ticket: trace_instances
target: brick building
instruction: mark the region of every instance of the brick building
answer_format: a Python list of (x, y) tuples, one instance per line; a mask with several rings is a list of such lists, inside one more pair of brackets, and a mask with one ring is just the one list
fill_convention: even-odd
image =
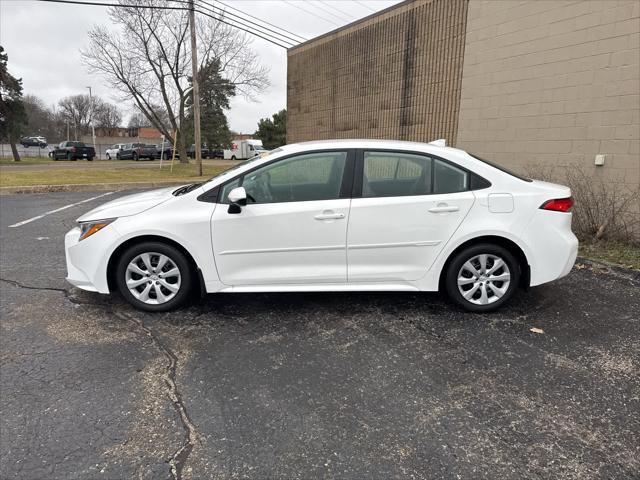
[[(426, 141), (445, 137), (448, 143), (522, 170), (541, 165), (554, 167), (581, 164), (609, 182), (640, 186), (640, 3), (636, 0), (513, 0), (409, 0), (288, 50), (288, 142), (333, 138), (387, 138)], [(594, 167), (595, 155), (605, 154), (605, 166)]]

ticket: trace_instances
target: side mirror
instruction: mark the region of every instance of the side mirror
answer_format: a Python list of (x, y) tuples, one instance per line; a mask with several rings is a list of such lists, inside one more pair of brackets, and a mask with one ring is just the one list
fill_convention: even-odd
[(241, 211), (241, 207), (247, 205), (247, 196), (246, 191), (244, 187), (236, 187), (229, 192), (228, 197), (230, 204), (228, 209), (228, 213), (233, 214), (239, 214)]

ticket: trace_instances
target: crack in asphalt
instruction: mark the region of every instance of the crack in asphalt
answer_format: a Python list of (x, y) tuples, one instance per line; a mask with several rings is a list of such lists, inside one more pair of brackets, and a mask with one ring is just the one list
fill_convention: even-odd
[(198, 441), (198, 434), (195, 426), (189, 417), (180, 392), (175, 382), (177, 362), (177, 358), (175, 354), (159, 340), (155, 334), (145, 325), (143, 320), (134, 317), (125, 313), (112, 311), (110, 312), (120, 319), (134, 323), (139, 328), (148, 336), (153, 344), (165, 357), (168, 361), (164, 378), (164, 382), (167, 389), (167, 394), (181, 421), (185, 434), (184, 442), (179, 449), (175, 451), (168, 462), (171, 468), (172, 477), (176, 480), (182, 479), (182, 472), (187, 461), (194, 447)]
[(60, 288), (48, 287), (38, 287), (26, 285), (14, 280), (2, 278), (0, 278), (0, 281), (8, 283), (22, 289), (38, 290), (51, 291), (62, 293), (69, 299), (70, 293), (68, 290)]
[[(122, 320), (133, 323), (149, 337), (152, 343), (168, 361), (164, 382), (167, 389), (167, 395), (179, 417), (185, 433), (185, 441), (174, 453), (168, 461), (174, 480), (180, 480), (186, 462), (198, 440), (197, 429), (189, 417), (180, 392), (175, 382), (177, 362), (178, 360), (175, 354), (159, 340), (155, 334), (145, 325), (144, 321), (122, 312), (116, 312), (109, 306), (109, 312)], [(55, 292), (62, 293), (67, 300), (75, 304), (91, 304), (88, 302), (80, 302), (71, 296), (71, 292), (63, 288), (30, 286), (11, 279), (0, 278), (1, 281), (23, 289)]]

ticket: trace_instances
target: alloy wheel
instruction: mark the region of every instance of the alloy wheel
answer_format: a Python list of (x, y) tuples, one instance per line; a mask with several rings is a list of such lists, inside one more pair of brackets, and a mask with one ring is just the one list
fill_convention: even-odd
[(500, 256), (491, 254), (480, 254), (472, 257), (465, 262), (460, 269), (457, 276), (457, 281), (458, 289), (463, 298), (472, 303), (478, 305), (487, 305), (495, 302), (502, 298), (508, 290), (511, 280), (511, 273), (507, 264)]
[(155, 252), (146, 252), (138, 255), (132, 259), (127, 266), (125, 276), (125, 283), (130, 293), (141, 302), (151, 305), (159, 305), (167, 302), (174, 298), (180, 289), (182, 279), (180, 270), (175, 262), (169, 256)]

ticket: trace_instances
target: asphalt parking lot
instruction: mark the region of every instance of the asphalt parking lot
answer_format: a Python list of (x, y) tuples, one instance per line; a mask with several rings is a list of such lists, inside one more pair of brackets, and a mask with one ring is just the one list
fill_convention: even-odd
[[(142, 314), (118, 298), (83, 292), (65, 283), (63, 236), (81, 213), (121, 193), (99, 198), (52, 213), (17, 227), (11, 225), (106, 192), (0, 196), (1, 325), (0, 378), (0, 478), (121, 478), (454, 478), (471, 479), (640, 478), (640, 274), (580, 262), (568, 278), (518, 294), (509, 307), (490, 315), (465, 314), (437, 294), (381, 293), (263, 294), (211, 295), (183, 310), (165, 314)], [(532, 326), (544, 330), (543, 335), (530, 332)]]

